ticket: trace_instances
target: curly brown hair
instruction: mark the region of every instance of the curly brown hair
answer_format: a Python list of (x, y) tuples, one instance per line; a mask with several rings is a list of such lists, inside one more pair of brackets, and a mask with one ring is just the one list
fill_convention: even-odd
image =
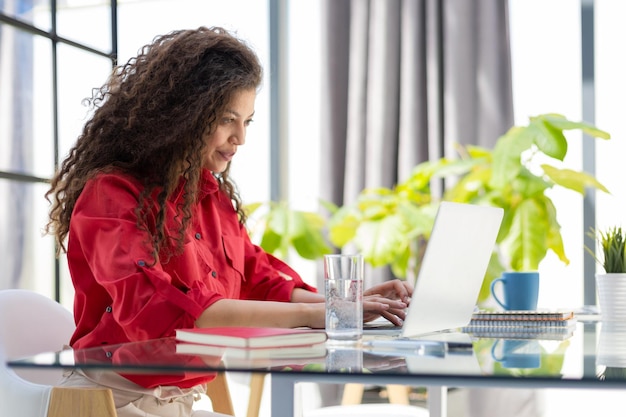
[[(175, 251), (182, 250), (183, 236), (191, 217), (191, 206), (195, 200), (202, 168), (202, 157), (205, 144), (203, 133), (215, 131), (217, 119), (225, 110), (234, 94), (243, 90), (257, 90), (262, 80), (262, 70), (258, 57), (248, 45), (224, 29), (201, 27), (195, 30), (179, 30), (157, 37), (124, 65), (116, 67), (105, 84), (94, 91), (91, 98), (86, 100), (93, 109), (93, 115), (86, 123), (80, 136), (52, 180), (50, 189), (44, 194), (51, 206), (46, 232), (55, 236), (60, 251), (66, 251), (65, 241), (69, 232), (72, 211), (87, 181), (102, 171), (122, 171), (139, 179), (145, 187), (139, 198), (137, 209), (137, 227), (150, 233), (155, 256), (173, 240)], [(166, 201), (180, 183), (181, 175), (187, 179), (184, 183), (184, 202), (175, 215), (182, 220), (177, 236), (165, 236)], [(245, 223), (245, 214), (234, 183), (229, 179), (230, 163), (227, 169), (217, 176), (221, 188), (230, 196), (242, 224)], [(158, 205), (156, 225), (147, 227), (148, 206)]]

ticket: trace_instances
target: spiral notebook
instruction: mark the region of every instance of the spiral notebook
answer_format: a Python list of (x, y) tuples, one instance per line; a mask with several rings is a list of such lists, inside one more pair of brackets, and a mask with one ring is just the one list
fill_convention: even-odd
[(397, 337), (415, 337), (462, 327), (470, 322), (491, 256), (493, 252), (503, 216), (503, 208), (441, 201), (414, 287), (413, 295), (403, 327), (394, 327), (379, 321), (364, 325), (364, 335), (387, 335)]
[(540, 311), (530, 310), (528, 311), (480, 311), (473, 313), (470, 323), (461, 330), (477, 338), (501, 338), (565, 340), (573, 334), (577, 320), (573, 311)]
[(472, 320), (477, 320), (497, 322), (510, 322), (514, 321), (531, 322), (563, 322), (574, 318), (574, 312), (570, 310), (562, 311), (534, 310), (508, 310), (504, 311), (480, 310), (472, 314)]

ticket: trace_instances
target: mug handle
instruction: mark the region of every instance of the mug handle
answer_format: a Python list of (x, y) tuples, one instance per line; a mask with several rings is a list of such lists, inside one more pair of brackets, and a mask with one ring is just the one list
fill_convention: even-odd
[(497, 356), (496, 351), (497, 346), (499, 342), (502, 339), (496, 339), (492, 346), (491, 351), (491, 355), (494, 360), (498, 362), (501, 362), (504, 358), (504, 356)]
[(492, 295), (495, 300), (500, 306), (506, 310), (508, 310), (507, 306), (499, 299), (498, 298), (495, 291), (494, 292), (494, 288), (497, 282), (501, 281), (503, 286), (504, 285), (505, 285), (503, 278), (498, 278), (491, 282), (490, 290)]

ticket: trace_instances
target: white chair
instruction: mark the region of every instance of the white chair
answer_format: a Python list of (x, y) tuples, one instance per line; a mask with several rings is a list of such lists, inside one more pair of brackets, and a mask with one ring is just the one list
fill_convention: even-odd
[(102, 389), (82, 389), (53, 387), (61, 380), (62, 370), (11, 369), (6, 364), (7, 359), (34, 355), (43, 352), (61, 350), (68, 342), (75, 328), (74, 321), (71, 313), (57, 302), (40, 294), (31, 291), (18, 289), (0, 290), (0, 416), (39, 417), (59, 417), (88, 415), (92, 417), (112, 417), (116, 416), (113, 400), (110, 390)]
[[(56, 386), (62, 379), (62, 370), (41, 370), (7, 367), (6, 359), (30, 356), (40, 353), (61, 350), (68, 343), (75, 328), (75, 324), (71, 312), (55, 301), (33, 291), (18, 289), (0, 290), (0, 416), (39, 417), (117, 417), (112, 394), (109, 389), (91, 388), (73, 388)], [(213, 411), (227, 415), (235, 415), (226, 379), (224, 373), (219, 373), (214, 381), (207, 385), (207, 395), (211, 399)]]

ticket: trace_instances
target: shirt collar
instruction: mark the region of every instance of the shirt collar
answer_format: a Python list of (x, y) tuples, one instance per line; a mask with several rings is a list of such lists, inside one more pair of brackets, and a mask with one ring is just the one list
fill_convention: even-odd
[[(200, 176), (199, 184), (198, 189), (198, 201), (203, 199), (210, 194), (216, 193), (219, 189), (219, 184), (217, 180), (211, 171), (206, 169), (202, 169)], [(181, 178), (180, 182), (176, 190), (172, 195), (171, 199), (175, 201), (181, 200), (186, 180), (185, 178)]]
[(198, 188), (199, 190), (199, 199), (203, 199), (209, 194), (216, 193), (219, 189), (219, 185), (216, 178), (210, 170), (206, 169), (202, 169), (200, 179), (200, 183)]

